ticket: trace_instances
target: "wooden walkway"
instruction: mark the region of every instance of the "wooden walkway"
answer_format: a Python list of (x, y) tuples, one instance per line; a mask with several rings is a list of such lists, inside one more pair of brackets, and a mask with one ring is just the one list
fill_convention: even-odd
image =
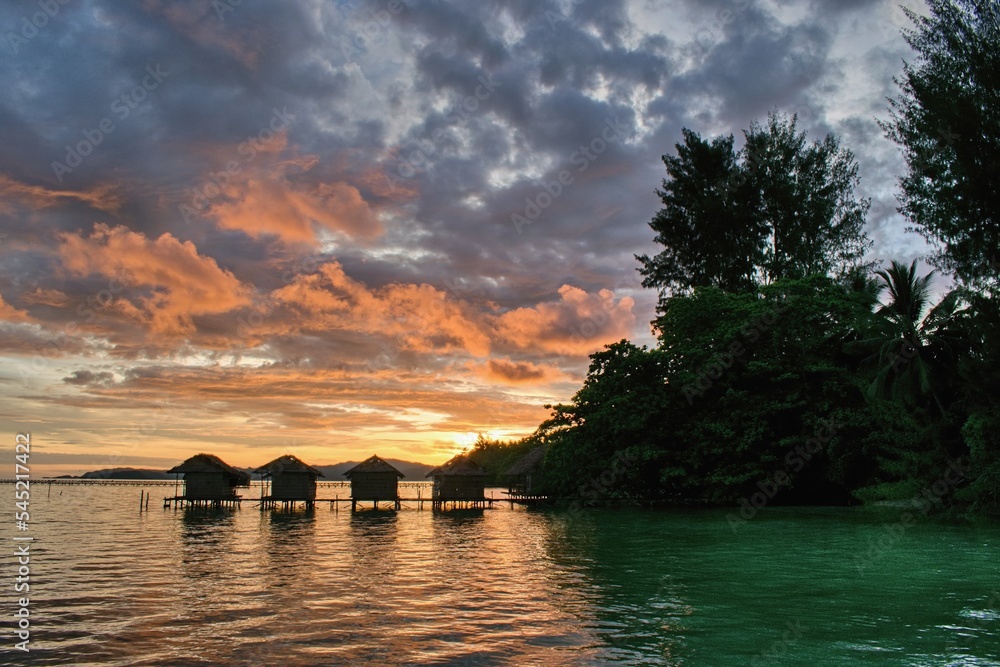
[(190, 507), (199, 508), (211, 508), (215, 509), (228, 508), (240, 508), (243, 497), (237, 496), (232, 498), (216, 499), (207, 499), (189, 498), (185, 496), (164, 497), (164, 510), (171, 507), (178, 508)]
[(440, 511), (450, 509), (492, 509), (494, 504), (501, 500), (491, 497), (474, 500), (460, 500), (427, 498), (419, 497), (402, 497), (395, 499), (370, 500), (366, 499), (355, 499), (348, 497), (318, 498), (311, 501), (305, 500), (277, 500), (265, 497), (258, 505), (262, 510), (276, 508), (280, 505), (282, 509), (294, 509), (300, 504), (306, 508), (310, 509), (321, 503), (328, 503), (331, 510), (338, 511), (341, 505), (350, 505), (351, 512), (362, 511), (367, 504), (371, 510), (389, 510), (398, 511), (404, 509), (414, 509), (423, 510), (427, 504), (433, 510)]
[[(370, 500), (353, 499), (349, 497), (319, 498), (308, 500), (294, 500), (280, 499), (267, 496), (259, 499), (255, 506), (264, 511), (269, 509), (294, 510), (300, 506), (306, 509), (314, 509), (318, 504), (327, 503), (331, 511), (339, 511), (340, 505), (350, 505), (351, 512), (362, 511), (364, 505), (370, 505), (370, 510), (391, 510), (414, 509), (423, 510), (426, 505), (436, 511), (463, 509), (492, 509), (494, 504), (502, 500), (491, 497), (485, 497), (481, 499), (465, 499), (459, 500), (416, 497), (412, 498), (401, 497), (396, 499)], [(254, 502), (254, 500), (241, 497), (222, 499), (193, 499), (182, 496), (164, 497), (163, 509), (188, 507), (211, 508), (240, 508), (243, 501)]]

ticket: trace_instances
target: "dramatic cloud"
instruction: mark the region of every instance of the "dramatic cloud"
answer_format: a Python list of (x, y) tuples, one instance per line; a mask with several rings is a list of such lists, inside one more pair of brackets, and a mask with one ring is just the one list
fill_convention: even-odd
[(446, 0), (288, 0), (281, 3), (81, 0), (67, 3), (38, 30), (22, 31), (31, 2), (0, 5), (0, 133), (0, 384), (7, 416), (19, 427), (43, 429), (56, 462), (91, 461), (98, 446), (108, 461), (170, 461), (208, 448), (239, 464), (259, 464), (291, 447), (308, 459), (334, 461), (372, 453), (440, 461), (486, 432), (506, 438), (527, 434), (547, 415), (541, 405), (569, 399), (586, 373), (587, 355), (622, 337), (648, 344), (657, 295), (641, 288), (634, 255), (657, 252), (647, 224), (660, 206), (655, 191), (664, 175), (662, 162), (687, 126), (707, 136), (739, 132), (774, 109), (795, 114), (813, 138), (833, 131), (859, 156), (863, 195), (874, 198), (868, 229), (877, 243), (873, 259), (911, 260), (927, 251), (896, 212), (893, 194), (903, 162), (876, 125), (908, 49), (899, 34), (907, 19), (891, 1), (594, 0), (481, 3)]

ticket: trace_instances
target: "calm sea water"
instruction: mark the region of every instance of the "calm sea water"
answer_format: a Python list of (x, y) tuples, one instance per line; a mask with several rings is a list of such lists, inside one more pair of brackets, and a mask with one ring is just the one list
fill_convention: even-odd
[(240, 511), (162, 510), (162, 499), (173, 487), (154, 487), (149, 512), (138, 513), (138, 487), (84, 487), (35, 485), (32, 489), (31, 653), (10, 651), (14, 571), (12, 518), (1, 526), (4, 647), (0, 651), (2, 665), (545, 665), (1000, 665), (1000, 529), (992, 525), (953, 527), (923, 519), (903, 528), (896, 509), (877, 517), (851, 509), (780, 509), (765, 511), (734, 531), (722, 511), (604, 510), (579, 513), (500, 508), (484, 511), (333, 512), (324, 505), (312, 512), (263, 513), (247, 504)]

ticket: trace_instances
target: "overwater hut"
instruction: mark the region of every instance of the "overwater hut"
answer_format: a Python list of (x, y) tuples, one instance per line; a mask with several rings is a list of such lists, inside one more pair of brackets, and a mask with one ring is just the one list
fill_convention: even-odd
[(508, 495), (512, 498), (542, 498), (542, 469), (547, 449), (547, 444), (533, 448), (529, 451), (508, 468), (506, 475), (508, 486)]
[(280, 502), (287, 506), (299, 502), (304, 502), (308, 508), (315, 503), (317, 487), (317, 477), (326, 477), (321, 471), (305, 463), (293, 455), (286, 454), (256, 469), (254, 473), (260, 474), (266, 485), (270, 481), (270, 489), (265, 493), (262, 489), (262, 509)]
[(487, 474), (481, 467), (465, 454), (459, 454), (444, 464), (430, 471), (426, 476), (433, 479), (433, 502), (436, 507), (441, 507), (450, 502), (454, 506), (481, 507), (487, 504), (485, 496), (485, 486)]
[(379, 501), (392, 502), (397, 510), (401, 507), (398, 492), (398, 480), (406, 476), (377, 455), (373, 455), (344, 473), (351, 483), (351, 492), (352, 510), (356, 509), (357, 501), (372, 501), (377, 510)]
[(183, 494), (165, 500), (165, 506), (169, 506), (172, 501), (181, 506), (185, 504), (222, 506), (223, 505), (239, 505), (241, 498), (236, 492), (237, 488), (250, 486), (250, 475), (246, 472), (230, 466), (215, 455), (201, 453), (188, 459), (168, 471), (176, 475), (183, 475), (184, 485)]

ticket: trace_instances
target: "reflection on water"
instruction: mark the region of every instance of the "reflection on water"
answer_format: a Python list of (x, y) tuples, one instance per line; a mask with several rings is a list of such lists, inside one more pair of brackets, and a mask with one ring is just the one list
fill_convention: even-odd
[[(347, 512), (327, 509), (279, 511), (195, 509), (137, 512), (131, 487), (65, 487), (32, 503), (35, 535), (32, 590), (33, 650), (28, 656), (5, 650), (0, 663), (14, 665), (552, 665), (733, 665), (762, 664), (1000, 665), (1000, 530), (990, 526), (949, 527), (928, 522), (915, 526), (861, 572), (854, 558), (882, 534), (884, 521), (852, 510), (772, 510), (733, 531), (722, 512), (594, 511), (579, 513), (509, 509), (445, 512), (411, 510)], [(0, 559), (6, 573), (14, 562), (8, 549)]]

